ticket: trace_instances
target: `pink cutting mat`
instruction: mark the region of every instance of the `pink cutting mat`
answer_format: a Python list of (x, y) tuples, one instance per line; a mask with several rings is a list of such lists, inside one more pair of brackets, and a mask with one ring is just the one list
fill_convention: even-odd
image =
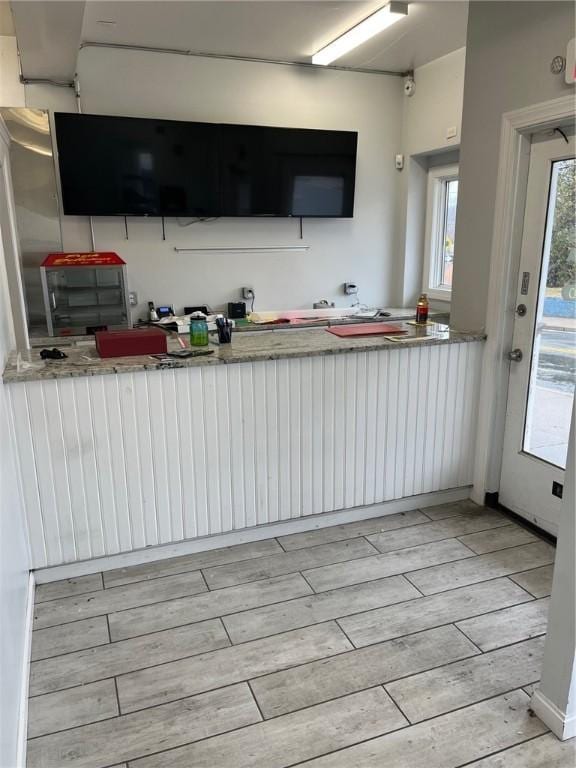
[(381, 335), (404, 334), (408, 331), (396, 325), (385, 323), (369, 323), (365, 324), (332, 327), (325, 329), (329, 332), (339, 337)]

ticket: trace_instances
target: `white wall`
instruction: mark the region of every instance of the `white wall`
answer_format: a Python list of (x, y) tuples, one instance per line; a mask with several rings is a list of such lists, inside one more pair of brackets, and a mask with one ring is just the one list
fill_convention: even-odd
[[(16, 474), (13, 430), (8, 408), (6, 387), (0, 382), (0, 628), (0, 768), (13, 768), (17, 765), (18, 729), (22, 683), (25, 665), (25, 621), (27, 605), (29, 557), (22, 502)], [(0, 369), (3, 369), (7, 354), (15, 344), (7, 277), (0, 237)], [(3, 141), (0, 137), (0, 165), (5, 158)], [(0, 207), (6, 203), (0, 188)]]
[[(238, 297), (241, 285), (254, 284), (258, 308), (311, 307), (313, 301), (325, 297), (347, 307), (351, 301), (340, 292), (343, 281), (357, 281), (362, 302), (379, 305), (394, 304), (394, 219), (398, 182), (393, 155), (399, 151), (402, 115), (402, 78), (331, 71), (314, 71), (303, 68), (127, 51), (89, 48), (81, 50), (78, 66), (84, 112), (222, 122), (231, 122), (359, 131), (355, 217), (350, 220), (305, 220), (303, 243), (312, 246), (307, 253), (259, 253), (240, 255), (174, 254), (173, 246), (217, 245), (274, 245), (299, 244), (297, 221), (287, 220), (224, 219), (183, 229), (169, 219), (166, 243), (162, 242), (159, 220), (130, 220), (130, 240), (125, 241), (123, 219), (96, 219), (96, 247), (117, 250), (127, 261), (131, 288), (139, 292), (140, 314), (148, 300), (176, 305), (208, 302), (216, 306)], [(87, 221), (66, 216), (64, 223), (64, 249), (89, 248)], [(37, 92), (38, 106), (48, 106), (45, 92)], [(34, 97), (31, 93), (26, 100), (30, 106)]]
[(565, 85), (563, 75), (557, 76), (550, 73), (550, 63), (555, 55), (566, 55), (567, 42), (574, 36), (575, 12), (573, 2), (471, 2), (469, 11), (462, 134), (460, 160), (460, 188), (456, 234), (457, 257), (454, 264), (452, 323), (460, 329), (483, 329), (485, 322), (498, 167), (501, 118), (503, 113), (572, 93), (575, 87)]
[(16, 38), (13, 36), (0, 36), (0, 106), (24, 106), (25, 91), (24, 87), (19, 81), (18, 59)]
[[(438, 156), (455, 150), (459, 146), (462, 114), (463, 91), (466, 50), (462, 48), (453, 52), (415, 70), (416, 90), (414, 96), (404, 99), (403, 118), (402, 148), (405, 158), (405, 169), (401, 172), (398, 202), (398, 214), (397, 249), (404, 257), (398, 261), (396, 280), (399, 305), (414, 305), (422, 286), (426, 201), (427, 173), (429, 165), (438, 163)], [(456, 135), (450, 139), (446, 137), (448, 128), (456, 128)], [(452, 162), (454, 158), (446, 156), (446, 163)]]
[[(305, 220), (304, 242), (312, 247), (307, 253), (224, 255), (174, 254), (173, 246), (299, 244), (297, 222), (286, 220), (221, 220), (184, 229), (169, 219), (166, 243), (161, 241), (159, 221), (130, 220), (130, 239), (125, 241), (123, 219), (95, 219), (96, 247), (117, 250), (128, 262), (131, 288), (138, 292), (140, 304), (134, 317), (142, 315), (147, 300), (178, 305), (209, 302), (217, 306), (237, 297), (240, 286), (249, 283), (256, 287), (258, 308), (309, 307), (314, 300), (325, 297), (344, 307), (351, 303), (341, 292), (341, 284), (349, 279), (359, 283), (361, 301), (372, 305), (413, 305), (422, 286), (426, 177), (430, 157), (459, 146), (465, 52), (462, 48), (416, 70), (417, 90), (413, 98), (404, 98), (400, 78), (225, 61), (129, 51), (87, 48), (80, 52), (78, 68), (84, 112), (355, 130), (360, 132), (355, 218), (351, 221)], [(73, 112), (77, 107), (71, 89), (26, 86), (26, 105)], [(64, 217), (64, 249), (90, 248), (89, 230), (85, 218)], [(405, 170), (399, 174), (393, 167), (393, 156), (401, 150), (406, 156)], [(446, 129), (457, 127), (457, 136), (446, 140)]]
[[(466, 57), (466, 48), (460, 48), (415, 70), (416, 94), (404, 100), (404, 118), (403, 139), (405, 151), (411, 154), (428, 154), (451, 148), (458, 145), (460, 138), (460, 130), (462, 115), (464, 72)], [(448, 139), (446, 135), (447, 128), (455, 127), (458, 131), (455, 137)]]
[(549, 629), (546, 637), (541, 682), (531, 701), (535, 712), (560, 739), (568, 739), (576, 736), (576, 527), (576, 408), (572, 414), (564, 487), (564, 492), (558, 534), (558, 544), (555, 562), (551, 601), (548, 618)]

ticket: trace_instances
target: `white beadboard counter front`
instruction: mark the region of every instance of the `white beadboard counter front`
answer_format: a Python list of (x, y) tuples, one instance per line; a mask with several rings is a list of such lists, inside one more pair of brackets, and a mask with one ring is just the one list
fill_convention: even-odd
[[(18, 456), (18, 471), (29, 524), (33, 567), (38, 569), (239, 531), (248, 531), (270, 524), (341, 510), (351, 510), (449, 489), (465, 488), (471, 483), (478, 392), (484, 337), (479, 334), (460, 334), (429, 325), (426, 337), (391, 341), (381, 337), (339, 338), (321, 329), (236, 335), (231, 345), (216, 348), (214, 356), (173, 362), (168, 367), (146, 357), (98, 361), (90, 345), (67, 349), (69, 359), (26, 369), (12, 355), (4, 374)], [(38, 352), (28, 353), (31, 363), (38, 363)]]

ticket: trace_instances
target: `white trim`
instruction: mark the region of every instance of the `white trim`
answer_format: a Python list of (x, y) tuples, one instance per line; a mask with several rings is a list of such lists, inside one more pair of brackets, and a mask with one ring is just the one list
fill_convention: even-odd
[(4, 118), (0, 113), (0, 140), (2, 140), (9, 149), (11, 142), (10, 134), (7, 127)]
[(35, 579), (32, 571), (29, 575), (24, 633), (24, 644), (22, 660), (21, 683), (17, 742), (17, 757), (16, 768), (26, 768), (28, 717), (28, 701), (29, 679), (32, 643)]
[(445, 303), (449, 305), (451, 301), (452, 294), (452, 290), (449, 288), (439, 288), (441, 287), (433, 288), (427, 287), (422, 289), (432, 301), (440, 301)]
[(171, 558), (197, 552), (204, 551), (296, 533), (324, 528), (334, 525), (368, 519), (426, 507), (468, 499), (470, 494), (470, 486), (457, 488), (418, 495), (372, 505), (314, 515), (282, 522), (272, 523), (222, 534), (215, 535), (103, 557), (56, 566), (35, 571), (36, 583), (41, 584), (68, 578)]
[(566, 719), (565, 713), (560, 710), (552, 701), (545, 696), (538, 687), (533, 694), (530, 703), (530, 705), (535, 714), (542, 720), (559, 739), (564, 741), (572, 738), (576, 736), (576, 715)]
[(433, 299), (450, 302), (452, 291), (450, 287), (436, 286), (435, 273), (438, 266), (439, 251), (442, 247), (440, 239), (443, 231), (443, 222), (445, 207), (446, 187), (445, 182), (458, 179), (459, 167), (456, 163), (449, 165), (433, 167), (428, 172), (425, 238), (423, 273), (423, 290)]
[(502, 118), (495, 214), (490, 263), (490, 271), (487, 314), (487, 336), (480, 388), (478, 428), (472, 497), (477, 503), (483, 503), (485, 492), (498, 491), (505, 421), (509, 364), (504, 354), (512, 338), (514, 315), (514, 300), (521, 239), (530, 145), (529, 134), (551, 128), (572, 120), (574, 116), (574, 99), (572, 95), (502, 114)]
[(6, 143), (3, 130), (0, 134), (2, 140), (0, 144), (0, 183), (5, 187), (6, 205), (6, 212), (8, 219), (8, 231), (4, 233), (3, 243), (0, 249), (3, 250), (8, 282), (8, 292), (10, 299), (13, 328), (17, 349), (29, 349), (29, 342), (27, 316), (21, 265), (20, 241), (17, 226), (16, 207), (14, 202), (9, 150), (10, 142)]

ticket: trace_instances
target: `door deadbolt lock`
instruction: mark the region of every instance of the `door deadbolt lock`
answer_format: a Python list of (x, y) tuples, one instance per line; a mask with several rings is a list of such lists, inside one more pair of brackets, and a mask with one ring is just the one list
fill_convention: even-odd
[(521, 303), (516, 307), (516, 312), (519, 317), (524, 317), (527, 313), (527, 308), (525, 304)]
[(519, 349), (515, 349), (511, 351), (510, 351), (508, 355), (508, 359), (511, 361), (516, 362), (520, 362), (523, 358), (523, 354), (521, 350)]

